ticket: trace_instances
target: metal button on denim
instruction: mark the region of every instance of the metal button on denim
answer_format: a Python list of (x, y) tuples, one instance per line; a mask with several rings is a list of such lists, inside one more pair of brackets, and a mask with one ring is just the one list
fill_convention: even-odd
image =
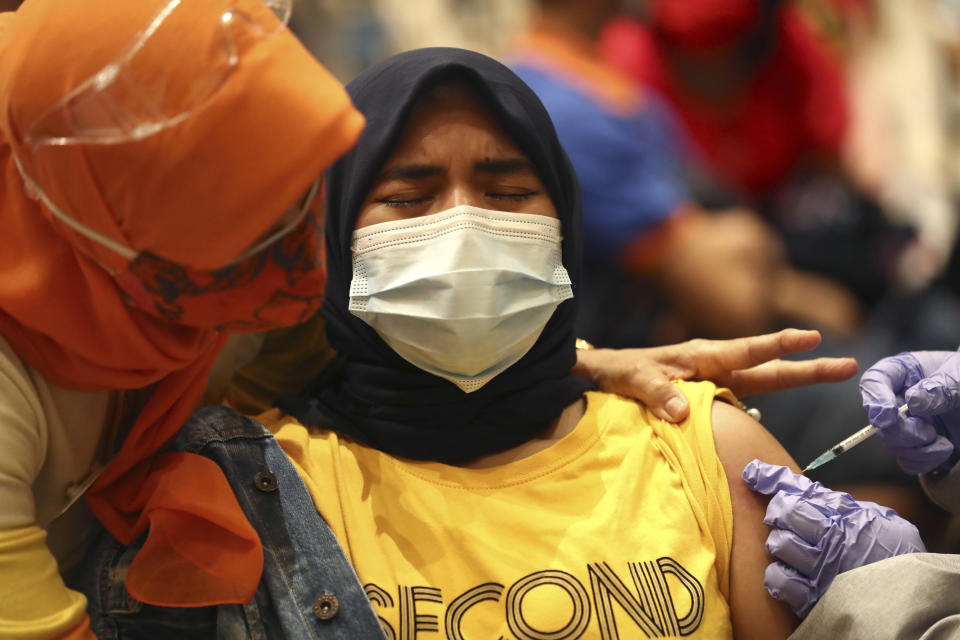
[(325, 594), (316, 598), (313, 604), (312, 611), (320, 620), (328, 620), (334, 617), (337, 613), (339, 609), (339, 603), (337, 598), (331, 594)]
[(254, 484), (259, 491), (268, 492), (272, 492), (277, 490), (278, 486), (278, 481), (275, 475), (272, 472), (264, 470), (257, 473), (254, 478)]

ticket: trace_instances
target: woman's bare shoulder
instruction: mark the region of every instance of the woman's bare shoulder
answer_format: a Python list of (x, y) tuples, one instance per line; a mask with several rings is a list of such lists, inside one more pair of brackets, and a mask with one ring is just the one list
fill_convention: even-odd
[(770, 530), (763, 523), (768, 497), (751, 492), (741, 477), (743, 468), (755, 457), (773, 464), (786, 465), (797, 471), (797, 465), (774, 437), (758, 422), (739, 409), (723, 401), (714, 401), (711, 416), (716, 449), (728, 480), (733, 512), (733, 546), (731, 554), (731, 579), (728, 598), (730, 603), (735, 635), (739, 639), (764, 639), (787, 638), (798, 623), (787, 606), (768, 595), (763, 587), (764, 572), (772, 559), (766, 551), (765, 542)]

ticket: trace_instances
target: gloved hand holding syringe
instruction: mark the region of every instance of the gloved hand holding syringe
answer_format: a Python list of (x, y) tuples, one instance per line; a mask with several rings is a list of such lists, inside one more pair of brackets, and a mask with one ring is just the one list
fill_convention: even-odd
[[(764, 584), (771, 595), (787, 602), (799, 616), (804, 617), (840, 573), (897, 555), (925, 551), (918, 529), (889, 509), (870, 502), (854, 500), (849, 494), (833, 491), (788, 469), (755, 461), (748, 464), (742, 476), (750, 489), (771, 496), (763, 522), (773, 529), (767, 539), (767, 548), (777, 560), (766, 569)], [(960, 353), (948, 351), (904, 352), (879, 361), (862, 375), (860, 386), (864, 407), (872, 424), (832, 447), (806, 467), (805, 472), (820, 466), (877, 433), (903, 469), (910, 474), (945, 473), (956, 467), (960, 458)]]
[[(960, 458), (960, 353), (953, 351), (919, 351), (902, 353), (880, 360), (862, 375), (859, 387), (869, 422), (878, 428), (878, 435), (906, 473), (915, 474), (949, 471)], [(910, 408), (907, 417), (898, 413), (897, 407), (906, 402)]]
[[(815, 469), (832, 460), (866, 440), (877, 433), (877, 428), (872, 425), (868, 425), (835, 445), (819, 456), (804, 468), (801, 473), (806, 473), (811, 470)], [(909, 406), (905, 403), (898, 408), (898, 413), (900, 417), (905, 417)]]

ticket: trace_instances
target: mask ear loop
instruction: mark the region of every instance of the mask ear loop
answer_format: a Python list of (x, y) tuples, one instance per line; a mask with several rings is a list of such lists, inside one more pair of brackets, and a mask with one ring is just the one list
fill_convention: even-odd
[(226, 266), (230, 266), (253, 256), (259, 253), (282, 238), (287, 235), (301, 224), (307, 215), (319, 189), (321, 179), (317, 178), (303, 197), (299, 212), (290, 222), (240, 254), (238, 257), (230, 261)]

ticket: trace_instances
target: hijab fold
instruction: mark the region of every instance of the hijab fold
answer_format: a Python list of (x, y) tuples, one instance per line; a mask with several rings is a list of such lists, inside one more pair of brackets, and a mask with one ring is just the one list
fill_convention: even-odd
[(401, 53), (367, 70), (348, 85), (348, 93), (369, 124), (354, 148), (328, 171), (326, 233), (328, 277), (322, 314), (327, 324), (328, 340), (338, 354), (336, 374), (324, 378), (330, 382), (285, 406), (306, 424), (322, 425), (392, 454), (416, 459), (456, 462), (509, 448), (538, 435), (589, 387), (569, 373), (575, 361), (575, 299), (561, 303), (532, 348), (523, 358), (478, 390), (467, 394), (448, 381), (422, 371), (396, 354), (367, 324), (347, 311), (352, 274), (351, 244), (357, 215), (377, 176), (390, 157), (417, 102), (436, 85), (451, 81), (467, 83), (536, 169), (557, 210), (563, 228), (562, 256), (576, 295), (580, 280), (581, 210), (579, 188), (573, 170), (544, 107), (532, 91), (509, 68), (482, 54), (451, 48), (430, 48)]

